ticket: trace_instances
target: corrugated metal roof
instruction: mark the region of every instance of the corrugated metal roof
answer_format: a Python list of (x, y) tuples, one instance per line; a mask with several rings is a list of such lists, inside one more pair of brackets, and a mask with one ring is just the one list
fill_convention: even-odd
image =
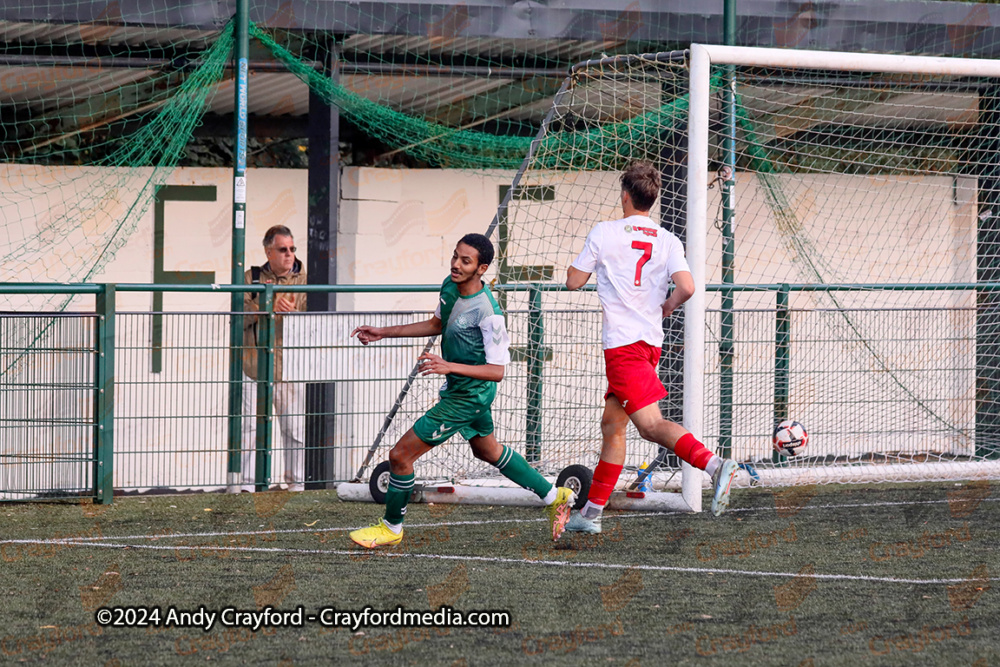
[(37, 112), (44, 112), (61, 107), (77, 104), (89, 97), (104, 95), (122, 86), (145, 79), (157, 73), (151, 70), (129, 69), (112, 69), (92, 67), (0, 67), (0, 91), (6, 104), (22, 104)]
[[(248, 86), (248, 113), (252, 115), (281, 116), (289, 116), (296, 117), (306, 115), (309, 109), (309, 89), (302, 81), (292, 74), (281, 72), (250, 72)], [(220, 82), (214, 95), (209, 102), (208, 113), (225, 114), (233, 113), (235, 105), (234, 81), (230, 78)]]
[[(472, 77), (445, 77), (346, 75), (339, 80), (345, 87), (367, 99), (416, 116), (430, 116), (444, 107), (509, 84), (509, 80)], [(292, 74), (251, 72), (249, 85), (248, 112), (253, 115), (284, 116), (304, 116), (309, 111), (309, 90), (303, 82)], [(221, 82), (210, 104), (209, 112), (220, 114), (232, 113), (234, 108), (233, 80)]]
[[(343, 85), (365, 98), (418, 117), (442, 117), (446, 111), (488, 95), (495, 97), (499, 110), (490, 117), (538, 123), (550, 108), (553, 96), (542, 97), (503, 111), (506, 87), (516, 88), (522, 82), (503, 77), (352, 73), (341, 76)], [(346, 38), (340, 48), (348, 61), (366, 53), (375, 61), (406, 54), (428, 63), (439, 62), (443, 55), (459, 55), (494, 62), (536, 58), (568, 65), (594, 56), (617, 45), (611, 42), (547, 39), (507, 39), (431, 36), (355, 35)], [(46, 113), (141, 82), (160, 73), (152, 69), (68, 67), (60, 66), (0, 66), (0, 103), (20, 105), (38, 113)], [(0, 22), (0, 41), (14, 43), (86, 44), (122, 47), (178, 45), (195, 50), (205, 47), (217, 33), (199, 30), (117, 26), (95, 23), (72, 26), (43, 23)], [(856, 115), (855, 121), (913, 127), (974, 122), (978, 117), (975, 93), (944, 92), (922, 95), (922, 106), (910, 107), (904, 93), (896, 97), (855, 104), (850, 112)], [(605, 121), (630, 117), (663, 104), (659, 84), (595, 78), (587, 81), (567, 100), (572, 113), (584, 119)], [(251, 115), (301, 117), (309, 114), (309, 90), (295, 75), (280, 71), (250, 71), (249, 110)], [(786, 86), (742, 86), (743, 101), (752, 115), (764, 115), (826, 94), (824, 85), (798, 84)], [(233, 113), (233, 79), (227, 79), (218, 85), (209, 105), (208, 113), (226, 114)], [(448, 123), (467, 123), (473, 118), (460, 106), (456, 113), (447, 113)], [(23, 55), (31, 56), (31, 49), (26, 46)], [(528, 99), (523, 95), (509, 99)]]
[[(485, 59), (538, 58), (571, 64), (606, 51), (617, 44), (612, 42), (550, 39), (505, 39), (466, 37), (428, 37), (397, 35), (353, 35), (346, 38), (340, 46), (342, 53), (361, 53), (384, 55), (404, 53), (426, 56), (433, 59), (442, 55), (460, 55)], [(75, 44), (156, 48), (173, 47), (196, 50), (203, 49), (213, 41), (219, 32), (191, 29), (112, 25), (102, 22), (83, 23), (77, 25), (0, 21), (0, 42), (26, 45), (24, 53), (30, 56), (32, 44), (58, 45)]]
[[(169, 28), (151, 28), (140, 26), (125, 26), (96, 22), (71, 25), (63, 24), (16, 22), (0, 22), (0, 42), (12, 44), (50, 44), (54, 45), (79, 44), (115, 46), (152, 47), (179, 46), (184, 49), (202, 50), (213, 41), (218, 32), (193, 29)], [(31, 51), (29, 45), (24, 52), (30, 55)]]
[(464, 77), (373, 76), (367, 75), (352, 75), (342, 78), (343, 84), (349, 89), (370, 100), (379, 102), (406, 113), (421, 116), (429, 116), (443, 108), (474, 96), (487, 93), (500, 87), (509, 84), (509, 80), (489, 79), (468, 76)]
[(894, 127), (914, 130), (943, 125), (954, 127), (978, 122), (979, 96), (973, 92), (949, 91), (937, 92), (900, 90), (894, 94), (890, 89), (877, 90), (815, 85), (788, 85), (775, 86), (745, 85), (739, 87), (741, 103), (751, 118), (757, 119), (773, 115), (774, 121), (783, 127), (785, 132), (801, 130), (820, 124), (847, 125), (857, 127)]
[(596, 41), (541, 39), (499, 39), (456, 37), (425, 37), (390, 35), (354, 35), (346, 38), (340, 47), (343, 53), (365, 53), (383, 55), (401, 52), (434, 56), (449, 54), (459, 54), (494, 60), (524, 57), (545, 59), (570, 64), (575, 63), (606, 51), (616, 44)]
[[(90, 97), (112, 94), (115, 90), (160, 74), (154, 70), (83, 67), (0, 67), (0, 90), (7, 104), (22, 105), (39, 114), (74, 105)], [(518, 82), (500, 78), (353, 74), (341, 76), (341, 83), (364, 98), (418, 117), (434, 118), (450, 107), (483, 95), (502, 94), (502, 88)], [(845, 114), (850, 113), (852, 124), (920, 127), (941, 124), (966, 124), (978, 120), (977, 97), (974, 93), (942, 92), (934, 93), (906, 93), (854, 106), (848, 113), (823, 116), (828, 122), (849, 121)], [(662, 105), (662, 91), (659, 84), (596, 78), (581, 86), (565, 99), (569, 112), (582, 118), (601, 122), (632, 117)], [(309, 112), (309, 89), (298, 77), (286, 72), (250, 72), (248, 108), (250, 115), (302, 117)], [(741, 101), (752, 117), (761, 117), (833, 94), (846, 100), (851, 93), (822, 85), (741, 86)], [(495, 117), (538, 123), (552, 104), (553, 96), (547, 96), (499, 113)], [(221, 81), (209, 102), (208, 113), (227, 114), (234, 112), (233, 79)]]
[[(571, 91), (563, 100), (560, 115), (570, 114), (586, 120), (604, 122), (628, 119), (658, 108), (664, 103), (662, 87), (658, 82), (631, 81), (619, 79), (601, 78), (588, 80)], [(550, 96), (510, 110), (502, 117), (523, 121), (539, 121), (551, 106), (555, 96)]]

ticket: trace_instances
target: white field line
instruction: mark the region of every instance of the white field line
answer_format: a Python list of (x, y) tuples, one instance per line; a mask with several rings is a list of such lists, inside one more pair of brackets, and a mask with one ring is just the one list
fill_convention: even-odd
[[(32, 539), (16, 539), (0, 540), (0, 544), (15, 544), (19, 543), (38, 544), (62, 544), (92, 542), (102, 542), (110, 540), (165, 540), (195, 537), (232, 537), (254, 535), (300, 534), (326, 532), (348, 531), (366, 527), (364, 524), (342, 527), (287, 529), (271, 529), (251, 531), (180, 533), (166, 535), (160, 534), (145, 534), (121, 536), (72, 537)], [(806, 505), (800, 508), (782, 507), (730, 508), (726, 513), (751, 512), (762, 512), (795, 509), (796, 513), (800, 511), (848, 508), (867, 508), (942, 504), (953, 502), (946, 499), (939, 500), (843, 504)], [(473, 525), (486, 525), (520, 523), (537, 523), (546, 521), (545, 517), (533, 519), (491, 519), (487, 520), (405, 524), (407, 528), (428, 528)], [(678, 515), (692, 516), (690, 512), (650, 512), (648, 513), (626, 513), (606, 516), (605, 519), (616, 520), (674, 516)], [(1000, 497), (983, 498), (981, 502), (1000, 501)]]
[[(674, 572), (700, 574), (722, 574), (761, 577), (790, 578), (808, 578), (820, 580), (837, 580), (926, 585), (941, 584), (968, 583), (969, 578), (931, 579), (910, 579), (856, 575), (791, 572), (776, 572), (632, 564), (618, 564), (586, 562), (553, 561), (495, 557), (416, 553), (380, 552), (349, 550), (296, 549), (273, 547), (224, 547), (207, 545), (203, 546), (162, 546), (158, 545), (92, 542), (88, 543), (66, 543), (70, 546), (123, 549), (127, 548), (172, 551), (185, 550), (250, 552), (305, 555), (324, 555), (347, 556), (354, 559), (385, 558), (411, 558), (435, 560), (477, 562), (518, 565), (536, 565), (556, 567), (610, 569), (633, 569), (656, 572)], [(1000, 577), (976, 578), (974, 581), (1000, 581)], [(28, 543), (45, 544), (40, 540)]]
[[(0, 540), (0, 544), (28, 543), (32, 544), (41, 543), (69, 544), (91, 542), (103, 542), (109, 540), (166, 540), (193, 537), (224, 537), (231, 536), (292, 534), (349, 531), (365, 527), (370, 524), (342, 527), (289, 529), (275, 529), (251, 531), (182, 533), (148, 535), (72, 537), (41, 539), (40, 540), (20, 539)], [(537, 523), (547, 521), (544, 517), (530, 519), (497, 519), (473, 521), (461, 521), (430, 523), (406, 523), (405, 528), (428, 528), (470, 525), (485, 525), (519, 523)], [(654, 512), (656, 513), (630, 514), (626, 517), (633, 518), (661, 516), (668, 516), (678, 514), (690, 515), (690, 512), (674, 512), (668, 513)], [(623, 517), (607, 517), (605, 518), (627, 518)]]

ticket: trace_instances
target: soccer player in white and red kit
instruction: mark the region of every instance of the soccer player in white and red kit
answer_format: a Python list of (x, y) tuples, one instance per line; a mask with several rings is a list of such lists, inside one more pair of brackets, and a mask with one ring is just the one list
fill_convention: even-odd
[[(600, 533), (600, 516), (622, 472), (626, 451), (626, 427), (630, 419), (643, 438), (671, 450), (682, 460), (712, 475), (714, 491), (712, 510), (717, 517), (728, 507), (730, 486), (739, 466), (712, 453), (680, 424), (662, 418), (657, 401), (668, 395), (656, 372), (664, 337), (661, 323), (694, 294), (695, 285), (680, 240), (647, 216), (660, 193), (660, 173), (648, 162), (634, 162), (621, 175), (623, 219), (601, 222), (589, 232), (583, 250), (568, 269), (566, 284), (571, 291), (581, 288), (596, 271), (598, 292), (603, 314), (602, 341), (609, 387), (605, 395), (605, 407), (601, 423), (603, 445), (585, 506), (579, 513), (574, 512), (566, 527), (567, 531)], [(676, 287), (667, 298), (671, 280)]]

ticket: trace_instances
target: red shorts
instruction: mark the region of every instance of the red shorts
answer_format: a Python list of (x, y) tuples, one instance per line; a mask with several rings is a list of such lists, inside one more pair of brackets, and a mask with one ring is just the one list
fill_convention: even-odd
[(658, 401), (668, 395), (658, 376), (658, 362), (662, 352), (660, 348), (654, 347), (643, 341), (639, 341), (628, 345), (604, 350), (609, 387), (605, 395), (605, 400), (611, 396), (617, 398), (629, 416), (640, 409)]

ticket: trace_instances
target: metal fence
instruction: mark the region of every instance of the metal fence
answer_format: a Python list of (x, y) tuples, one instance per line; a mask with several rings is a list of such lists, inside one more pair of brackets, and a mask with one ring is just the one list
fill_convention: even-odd
[(113, 473), (112, 461), (114, 388), (115, 286), (75, 286), (40, 285), (23, 287), (4, 286), (3, 293), (41, 292), (96, 295), (92, 313), (0, 313), (0, 499), (10, 500), (89, 495), (97, 502), (111, 502)]
[[(995, 418), (998, 396), (987, 389), (1000, 364), (996, 322), (1000, 319), (991, 297), (998, 285), (993, 284), (805, 285), (716, 286), (715, 293), (730, 289), (754, 307), (706, 310), (705, 439), (727, 455), (761, 469), (800, 468), (854, 470), (841, 477), (844, 481), (879, 481), (880, 465), (886, 480), (906, 480), (908, 473), (899, 464), (959, 464), (1000, 458), (1000, 423)], [(790, 417), (805, 424), (811, 437), (805, 454), (788, 461), (771, 450), (770, 435), (775, 424)], [(930, 469), (929, 479), (945, 468)], [(950, 467), (940, 478), (956, 473)]]
[[(256, 379), (231, 373), (230, 324), (253, 315), (219, 310), (157, 312), (114, 309), (117, 292), (263, 292), (262, 304), (272, 304), (274, 286), (4, 285), (0, 295), (40, 292), (94, 296), (94, 310), (74, 313), (0, 312), (0, 500), (89, 496), (110, 503), (114, 491), (259, 489), (297, 481), (285, 474), (304, 469), (306, 487), (320, 488), (353, 478), (375, 442), (380, 443), (373, 464), (435, 399), (441, 378), (413, 376), (413, 363), (427, 343), (420, 339), (391, 339), (364, 348), (349, 337), (356, 325), (390, 326), (427, 319), (430, 311), (307, 313), (262, 317), (257, 346), (247, 350), (267, 372)], [(869, 307), (863, 299), (877, 299), (878, 290), (826, 285), (860, 295), (849, 308), (798, 308), (790, 297), (818, 286), (754, 286), (760, 306), (730, 311), (731, 345), (723, 346), (720, 309), (709, 309), (706, 342), (705, 440), (740, 459), (784, 465), (769, 452), (769, 432), (775, 420), (795, 416), (812, 428), (811, 463), (918, 452), (969, 458), (995, 457), (997, 448), (985, 451), (976, 393), (984, 313), (975, 304), (975, 285), (923, 286), (918, 289), (965, 293), (972, 305), (923, 307)], [(563, 463), (593, 464), (599, 444), (599, 419), (604, 385), (597, 307), (559, 308), (544, 297), (562, 286), (498, 286), (500, 290), (525, 292), (507, 310), (514, 358), (495, 405), (498, 434), (537, 462), (543, 453)], [(431, 478), (476, 463), (462, 447), (427, 456)], [(439, 286), (306, 286), (291, 291), (434, 293)], [(278, 318), (285, 320), (280, 376), (274, 375)], [(409, 392), (391, 421), (386, 417), (406, 386)], [(649, 448), (631, 451), (636, 463)], [(243, 399), (231, 410), (234, 389)]]
[[(94, 312), (37, 314), (0, 312), (0, 500), (93, 496), (97, 502), (109, 502), (114, 492), (260, 489), (299, 481), (314, 489), (352, 479), (376, 441), (387, 447), (435, 400), (441, 377), (412, 377), (414, 362), (426, 345), (425, 339), (393, 339), (363, 348), (349, 335), (357, 325), (392, 326), (428, 319), (432, 311), (293, 313), (283, 315), (230, 312), (220, 298), (216, 311), (114, 311), (115, 294), (126, 292), (261, 292), (260, 303), (273, 308), (275, 286), (123, 285), (4, 285), (0, 294), (57, 293), (96, 296)], [(231, 323), (259, 316), (257, 345), (247, 349), (237, 343), (237, 359), (246, 352), (257, 357), (258, 368), (270, 370), (254, 379), (239, 371), (235, 383), (231, 371)], [(522, 361), (542, 358), (541, 315), (513, 312), (520, 320), (510, 328)], [(435, 293), (440, 286), (297, 286), (292, 291)], [(526, 401), (505, 411), (508, 419), (540, 423), (541, 401)], [(507, 382), (540, 393), (536, 370), (521, 362)], [(385, 417), (406, 386), (408, 397), (391, 422)], [(282, 346), (274, 344), (279, 326), (285, 331)], [(232, 411), (234, 388), (239, 409)], [(289, 478), (295, 468), (305, 477)], [(529, 438), (539, 439), (528, 426)]]

